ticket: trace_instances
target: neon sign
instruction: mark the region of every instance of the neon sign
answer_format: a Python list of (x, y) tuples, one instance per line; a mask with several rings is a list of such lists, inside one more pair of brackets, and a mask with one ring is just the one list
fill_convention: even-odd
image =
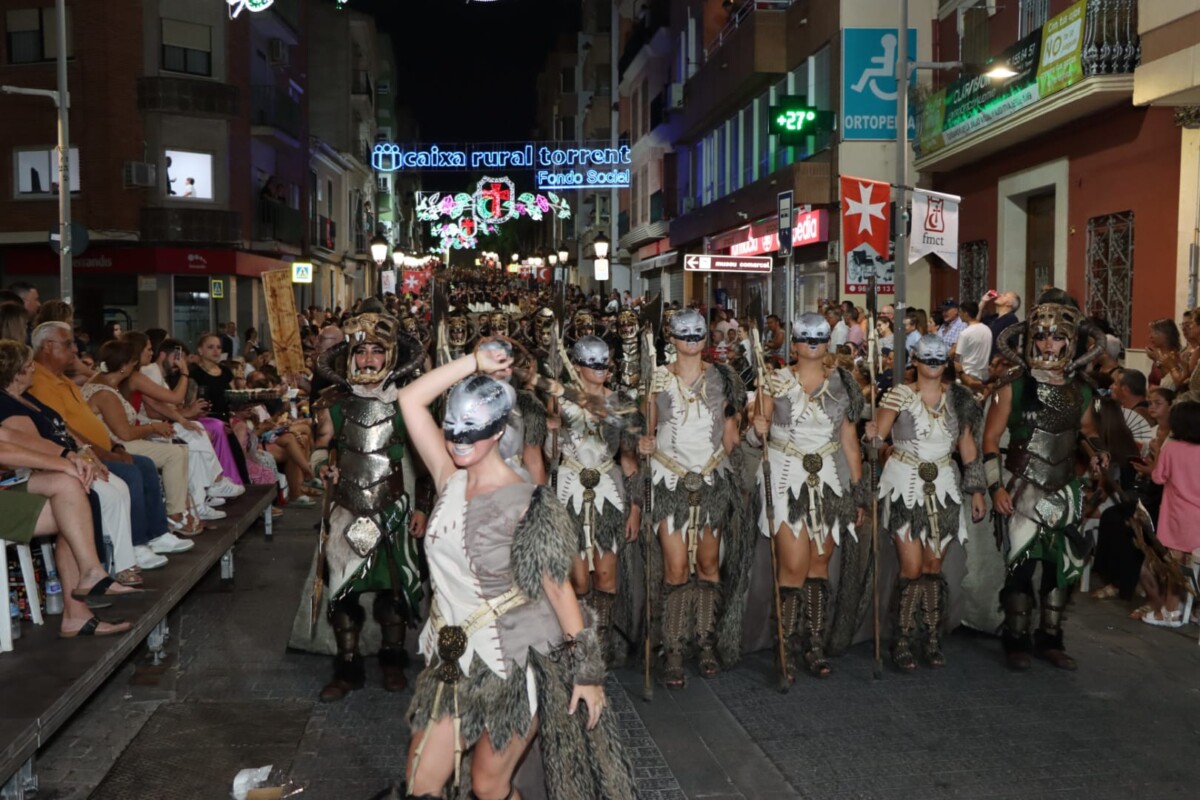
[(799, 140), (822, 131), (832, 130), (832, 112), (822, 111), (808, 105), (805, 96), (789, 95), (780, 97), (778, 103), (770, 107), (768, 118), (769, 133), (779, 137), (781, 142), (787, 143)]
[(475, 193), (442, 194), (418, 192), (415, 212), (418, 220), (432, 223), (431, 232), (441, 241), (441, 249), (472, 249), (476, 247), (478, 236), (495, 233), (502, 224), (520, 217), (528, 217), (535, 221), (541, 221), (546, 217), (566, 219), (571, 217), (571, 208), (565, 200), (552, 191), (544, 195), (527, 192), (517, 194), (513, 181), (506, 177), (496, 178), (485, 176), (478, 181)]
[(229, 15), (230, 19), (234, 19), (244, 10), (248, 10), (252, 12), (259, 12), (265, 10), (273, 4), (275, 0), (226, 0), (229, 10)]
[(380, 142), (373, 148), (371, 160), (374, 169), (381, 172), (393, 172), (405, 170), (471, 170), (505, 168), (535, 170), (537, 188), (541, 190), (560, 189), (621, 188), (630, 186), (631, 149), (626, 145), (615, 147), (581, 147), (567, 148), (546, 144), (527, 143), (504, 147), (474, 147), (448, 148), (435, 145), (402, 145), (390, 142)]

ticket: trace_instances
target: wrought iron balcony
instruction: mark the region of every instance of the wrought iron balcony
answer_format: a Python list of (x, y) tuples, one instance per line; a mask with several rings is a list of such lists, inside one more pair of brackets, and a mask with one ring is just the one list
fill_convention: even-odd
[(257, 241), (274, 241), (298, 246), (302, 244), (303, 218), (300, 211), (289, 207), (279, 202), (260, 197), (257, 202), (257, 211), (254, 224), (253, 239)]

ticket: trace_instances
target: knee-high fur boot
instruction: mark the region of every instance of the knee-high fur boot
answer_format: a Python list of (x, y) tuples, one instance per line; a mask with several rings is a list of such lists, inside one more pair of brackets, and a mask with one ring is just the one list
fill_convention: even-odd
[(916, 661), (912, 651), (912, 646), (917, 624), (917, 610), (920, 599), (922, 586), (919, 580), (913, 580), (900, 577), (897, 584), (898, 596), (898, 607), (896, 633), (892, 648), (893, 664), (902, 671), (911, 672), (916, 668)]
[(787, 671), (789, 680), (794, 681), (798, 671), (797, 660), (801, 651), (801, 613), (803, 589), (796, 587), (780, 587), (781, 603), (781, 625), (784, 642), (784, 649), (787, 661)]
[(692, 584), (687, 583), (680, 585), (663, 584), (663, 593), (662, 643), (664, 659), (663, 678), (668, 687), (681, 688), (684, 683), (684, 651)]
[(699, 580), (695, 589), (697, 594), (696, 623), (697, 645), (699, 649), (698, 664), (701, 675), (705, 677), (712, 677), (719, 674), (721, 665), (716, 651), (716, 634), (718, 617), (721, 612), (722, 598), (722, 587), (719, 582)]
[(404, 602), (385, 592), (379, 592), (375, 598), (373, 608), (374, 617), (381, 627), (381, 646), (379, 652), (379, 658), (382, 670), (383, 687), (386, 691), (395, 692), (403, 691), (407, 684), (404, 671), (408, 659), (404, 644), (407, 621), (407, 610)]
[(365, 682), (365, 669), (362, 657), (358, 652), (358, 640), (365, 617), (365, 613), (359, 604), (357, 595), (350, 595), (337, 602), (331, 612), (331, 621), (334, 631), (337, 648), (337, 653), (334, 657), (334, 674), (332, 680), (320, 691), (319, 698), (322, 702), (332, 702), (341, 700), (350, 692), (362, 688)]
[(803, 588), (804, 658), (810, 672), (819, 677), (827, 677), (832, 671), (824, 652), (825, 629), (828, 612), (829, 588), (827, 578), (806, 578)]

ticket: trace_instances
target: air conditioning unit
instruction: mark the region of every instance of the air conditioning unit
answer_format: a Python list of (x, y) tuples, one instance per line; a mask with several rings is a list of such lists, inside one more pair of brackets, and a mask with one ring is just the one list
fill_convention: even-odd
[(668, 88), (668, 107), (671, 109), (682, 109), (684, 102), (684, 83), (671, 83)]
[(289, 48), (287, 44), (284, 40), (277, 38), (273, 38), (269, 40), (268, 51), (268, 60), (270, 64), (284, 66), (289, 63)]
[(123, 166), (123, 184), (125, 188), (146, 187), (151, 188), (157, 186), (156, 173), (156, 165), (144, 162), (125, 162)]

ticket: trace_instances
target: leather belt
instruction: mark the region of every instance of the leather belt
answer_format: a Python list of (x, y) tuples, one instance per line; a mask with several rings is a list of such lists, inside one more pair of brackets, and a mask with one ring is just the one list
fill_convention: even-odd
[[(809, 504), (806, 522), (809, 532), (810, 540), (816, 543), (818, 555), (823, 555), (824, 537), (824, 508), (819, 474), (823, 467), (825, 457), (841, 450), (841, 441), (830, 441), (813, 453), (805, 453), (788, 441), (771, 438), (768, 442), (769, 447), (799, 459), (803, 467), (808, 474), (805, 482), (809, 495)], [(772, 491), (771, 487), (767, 487), (767, 491)]]
[(948, 466), (952, 460), (949, 454), (933, 461), (925, 461), (910, 453), (901, 450), (897, 450), (891, 455), (903, 463), (916, 467), (918, 476), (923, 482), (924, 503), (930, 535), (930, 539), (940, 554), (941, 550), (941, 534), (938, 516), (939, 508), (936, 492), (935, 482), (942, 468)]

